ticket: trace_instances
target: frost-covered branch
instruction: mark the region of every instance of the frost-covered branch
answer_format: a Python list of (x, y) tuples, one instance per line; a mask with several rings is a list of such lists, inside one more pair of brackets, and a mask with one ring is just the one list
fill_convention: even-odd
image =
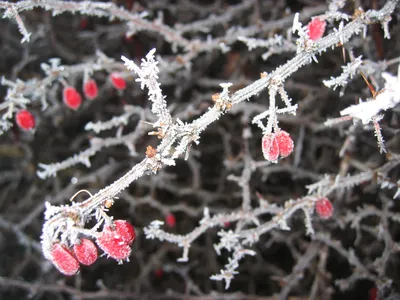
[(365, 125), (372, 121), (374, 127), (374, 131), (381, 154), (386, 151), (379, 121), (383, 118), (381, 111), (390, 109), (396, 106), (400, 101), (400, 67), (399, 65), (397, 77), (385, 72), (382, 75), (386, 82), (384, 88), (380, 91), (373, 94), (373, 98), (366, 99), (366, 101), (356, 105), (352, 105), (339, 113), (344, 117), (350, 117), (356, 120), (360, 120)]
[(239, 4), (229, 7), (223, 14), (219, 15), (212, 14), (205, 19), (197, 21), (187, 24), (177, 24), (174, 26), (178, 31), (182, 33), (199, 31), (204, 32), (209, 32), (211, 27), (220, 24), (226, 24), (237, 15), (248, 10), (252, 6), (253, 6), (256, 1), (254, 0), (247, 0)]
[[(138, 73), (140, 82), (149, 88), (149, 95), (153, 103), (153, 112), (166, 124), (157, 123), (157, 127), (163, 129), (156, 134), (162, 140), (156, 148), (148, 147), (145, 158), (122, 177), (82, 202), (58, 207), (48, 207), (42, 238), (42, 243), (45, 253), (54, 239), (62, 235), (64, 240), (73, 239), (75, 235), (84, 230), (85, 222), (95, 215), (99, 223), (107, 221), (106, 205), (133, 182), (144, 175), (155, 173), (166, 166), (174, 165), (177, 158), (184, 154), (187, 158), (191, 144), (199, 142), (201, 133), (209, 126), (230, 110), (235, 105), (251, 98), (267, 88), (270, 92), (270, 113), (267, 128), (267, 132), (277, 126), (276, 115), (275, 97), (278, 93), (287, 105), (291, 102), (282, 85), (285, 80), (303, 66), (316, 60), (316, 56), (331, 47), (335, 47), (340, 43), (346, 43), (352, 36), (361, 32), (370, 23), (385, 21), (394, 9), (398, 1), (394, 0), (389, 0), (381, 10), (377, 11), (372, 10), (358, 15), (355, 19), (327, 36), (313, 43), (303, 42), (299, 43), (296, 56), (269, 74), (265, 74), (258, 80), (234, 93), (230, 92), (231, 83), (221, 84), (222, 92), (213, 96), (214, 105), (201, 116), (188, 123), (178, 120), (174, 123), (169, 113), (157, 79), (158, 73), (157, 63), (154, 59), (154, 50), (149, 53), (140, 68), (132, 62), (125, 60), (129, 68), (134, 70)], [(305, 213), (307, 232), (312, 233), (309, 214), (317, 198), (309, 196), (295, 200), (291, 200), (286, 202), (284, 207), (275, 208), (272, 219), (262, 224), (257, 218), (257, 213), (269, 213), (268, 207), (243, 213), (239, 212), (211, 217), (206, 212), (199, 226), (190, 234), (183, 236), (166, 233), (160, 229), (162, 222), (158, 221), (153, 222), (145, 231), (147, 238), (157, 238), (178, 244), (184, 250), (182, 261), (187, 260), (191, 242), (207, 229), (227, 221), (252, 220), (257, 227), (243, 230), (237, 233), (242, 244), (251, 245), (257, 241), (260, 235), (275, 228), (288, 229), (287, 221), (299, 208)], [(340, 187), (337, 183), (334, 187), (327, 188), (328, 192)], [(369, 180), (373, 175), (366, 174)], [(317, 196), (323, 196), (318, 190)]]
[[(123, 136), (119, 130), (116, 136), (114, 137), (101, 138), (95, 137), (90, 140), (90, 147), (71, 157), (63, 161), (50, 164), (39, 163), (40, 170), (37, 171), (37, 175), (42, 179), (44, 179), (56, 175), (59, 171), (80, 163), (89, 168), (91, 165), (90, 158), (103, 149), (119, 145), (125, 145), (130, 150), (130, 154), (133, 156), (137, 155), (135, 148), (135, 142), (144, 132), (143, 125), (140, 121), (136, 126), (135, 130)], [(145, 111), (139, 107), (128, 106), (126, 109), (126, 113), (119, 117), (114, 117), (110, 120), (106, 122), (93, 124), (94, 123), (88, 123), (89, 127), (94, 129), (94, 131), (99, 131), (112, 128), (121, 122), (124, 124), (127, 123), (129, 117), (134, 113), (138, 113), (142, 121), (145, 117)], [(88, 125), (84, 128), (87, 130)]]
[[(166, 25), (162, 24), (158, 20), (150, 21), (143, 19), (148, 15), (145, 13), (132, 13), (121, 7), (111, 2), (106, 2), (84, 1), (80, 2), (68, 1), (61, 1), (43, 0), (33, 1), (28, 0), (15, 3), (0, 1), (0, 9), (5, 9), (4, 16), (6, 18), (16, 18), (16, 12), (20, 12), (34, 9), (35, 8), (42, 8), (46, 10), (51, 11), (53, 16), (66, 12), (77, 13), (91, 16), (106, 17), (110, 19), (117, 19), (128, 22), (126, 23), (131, 29), (129, 35), (131, 35), (138, 31), (148, 31), (163, 35), (166, 40), (183, 47), (189, 46), (189, 41)], [(23, 34), (25, 40), (29, 40), (29, 33), (19, 25), (21, 34)]]
[(125, 62), (125, 66), (130, 70), (133, 70), (139, 77), (136, 81), (141, 83), (141, 89), (148, 88), (149, 99), (152, 103), (152, 112), (159, 118), (153, 127), (159, 127), (163, 130), (159, 134), (164, 137), (166, 128), (172, 125), (172, 119), (170, 113), (167, 108), (167, 104), (165, 100), (165, 96), (163, 96), (162, 91), (158, 82), (158, 77), (159, 69), (157, 65), (158, 63), (155, 59), (154, 54), (157, 49), (153, 49), (146, 55), (146, 59), (142, 59), (142, 62), (140, 67), (135, 64), (132, 60), (130, 60), (123, 56), (120, 58)]
[(367, 99), (366, 101), (356, 105), (353, 105), (341, 111), (340, 114), (343, 116), (351, 116), (354, 118), (361, 120), (363, 124), (367, 124), (371, 121), (373, 117), (377, 116), (382, 110), (387, 110), (392, 108), (397, 105), (400, 101), (400, 65), (399, 67), (397, 76), (393, 76), (392, 74), (384, 72), (382, 75), (386, 82), (385, 85), (381, 91), (377, 93), (374, 99)]
[(256, 48), (266, 48), (269, 50), (261, 56), (263, 60), (267, 60), (271, 55), (275, 54), (279, 54), (285, 52), (296, 52), (296, 46), (292, 43), (283, 38), (284, 37), (280, 35), (276, 35), (273, 37), (265, 40), (263, 39), (250, 38), (242, 36), (238, 36), (238, 40), (244, 42), (247, 46), (250, 51)]
[(140, 115), (142, 113), (143, 109), (140, 107), (128, 105), (124, 106), (125, 113), (119, 116), (116, 116), (111, 119), (107, 121), (104, 121), (90, 122), (85, 125), (85, 130), (90, 131), (88, 130), (92, 130), (97, 134), (103, 131), (112, 129), (112, 128), (121, 126), (122, 125), (127, 125), (129, 121), (129, 118), (135, 113)]
[(330, 80), (325, 80), (323, 81), (324, 85), (331, 88), (332, 87), (334, 91), (338, 86), (342, 86), (342, 87), (348, 84), (348, 78), (352, 79), (355, 74), (356, 74), (357, 70), (362, 63), (361, 56), (359, 56), (345, 66), (342, 66), (343, 71), (341, 75), (337, 77), (333, 77), (332, 76)]

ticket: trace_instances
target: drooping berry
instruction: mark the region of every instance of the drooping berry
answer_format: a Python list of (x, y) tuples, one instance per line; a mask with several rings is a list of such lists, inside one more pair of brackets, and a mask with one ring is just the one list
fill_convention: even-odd
[(52, 261), (53, 263), (60, 272), (68, 276), (76, 274), (79, 270), (79, 264), (77, 260), (66, 246), (58, 243), (57, 243), (52, 246), (51, 253)]
[(323, 36), (325, 31), (326, 23), (325, 21), (318, 18), (314, 18), (313, 20), (309, 22), (307, 26), (308, 32), (308, 36), (311, 40), (315, 41), (319, 39)]
[(97, 242), (100, 248), (107, 254), (111, 257), (118, 260), (123, 260), (127, 259), (130, 255), (131, 249), (130, 245), (134, 240), (136, 236), (133, 226), (129, 223), (123, 220), (117, 220), (113, 222), (113, 226), (105, 226), (103, 230), (97, 238)]
[(26, 130), (30, 130), (34, 128), (35, 126), (35, 119), (32, 113), (31, 113), (27, 110), (21, 110), (17, 112), (16, 117), (16, 122), (18, 126), (22, 129)]
[(115, 88), (119, 90), (124, 90), (126, 87), (126, 82), (124, 78), (119, 74), (121, 73), (114, 72), (110, 74), (111, 81), (112, 83)]
[(83, 239), (80, 239), (79, 243), (74, 245), (73, 247), (73, 251), (78, 261), (84, 265), (90, 265), (94, 263), (97, 259), (98, 258), (98, 254), (97, 249), (95, 245), (91, 240), (85, 238), (81, 238)]
[(165, 221), (168, 226), (172, 228), (174, 228), (176, 224), (176, 218), (174, 214), (170, 213), (165, 217)]
[(319, 199), (315, 202), (315, 209), (320, 218), (325, 219), (326, 219), (330, 218), (333, 214), (333, 206), (331, 202), (328, 198), (324, 197)]
[(125, 243), (115, 231), (114, 232), (105, 230), (101, 233), (97, 239), (97, 243), (102, 250), (108, 255), (113, 258), (117, 260), (124, 260), (130, 256), (131, 250), (129, 243)]
[(275, 161), (278, 159), (279, 153), (279, 148), (275, 133), (270, 133), (272, 134), (265, 134), (262, 139), (262, 151), (265, 159), (271, 161)]
[(114, 224), (116, 232), (120, 235), (121, 238), (124, 242), (129, 244), (133, 242), (136, 236), (136, 233), (133, 226), (128, 222), (124, 220), (118, 220), (114, 221)]
[(293, 151), (294, 145), (294, 143), (288, 132), (281, 130), (276, 134), (276, 139), (278, 144), (279, 150), (279, 152), (282, 157), (286, 157), (290, 155)]
[(82, 101), (82, 97), (81, 96), (77, 91), (76, 89), (70, 86), (66, 87), (65, 87), (63, 91), (63, 102), (70, 108), (74, 110), (77, 110), (80, 106)]
[(98, 93), (98, 89), (96, 81), (92, 79), (90, 79), (84, 83), (84, 93), (87, 98), (91, 100), (92, 100), (97, 97)]

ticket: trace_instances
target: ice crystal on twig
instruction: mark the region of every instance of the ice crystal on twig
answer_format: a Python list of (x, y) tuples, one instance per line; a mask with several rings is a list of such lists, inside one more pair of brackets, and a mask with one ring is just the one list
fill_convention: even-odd
[(356, 73), (359, 67), (362, 63), (361, 56), (360, 56), (355, 59), (346, 65), (342, 67), (343, 71), (341, 75), (337, 77), (333, 77), (332, 76), (330, 80), (323, 80), (324, 85), (328, 87), (332, 87), (334, 91), (338, 86), (344, 86), (348, 84), (348, 78), (352, 79), (353, 77)]
[(167, 104), (161, 90), (160, 85), (158, 81), (158, 72), (159, 74), (158, 62), (156, 61), (154, 56), (156, 49), (152, 49), (146, 56), (146, 59), (142, 59), (140, 67), (136, 65), (133, 61), (123, 56), (120, 58), (125, 62), (125, 66), (130, 70), (132, 70), (140, 77), (136, 81), (141, 83), (141, 88), (148, 87), (149, 100), (152, 101), (152, 112), (157, 115), (159, 119), (154, 127), (162, 127), (164, 131), (167, 125), (171, 125), (172, 121), (171, 115), (167, 108)]
[(341, 111), (340, 114), (344, 116), (348, 115), (361, 120), (364, 125), (370, 122), (374, 116), (376, 116), (383, 110), (387, 110), (392, 108), (400, 102), (400, 67), (399, 65), (398, 75), (394, 76), (389, 73), (383, 73), (382, 76), (386, 81), (385, 85), (381, 91), (377, 93), (375, 99), (366, 99), (368, 100), (357, 105), (353, 105)]

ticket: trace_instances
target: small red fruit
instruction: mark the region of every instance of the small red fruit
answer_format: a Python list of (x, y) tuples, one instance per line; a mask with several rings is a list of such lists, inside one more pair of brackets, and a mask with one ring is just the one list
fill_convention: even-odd
[(328, 198), (324, 197), (319, 199), (315, 202), (315, 207), (316, 211), (320, 218), (325, 219), (326, 219), (330, 218), (333, 214), (333, 206), (331, 202)]
[(115, 88), (119, 90), (124, 90), (126, 87), (126, 82), (124, 78), (119, 74), (121, 73), (114, 72), (110, 74), (111, 81), (112, 83)]
[(325, 21), (318, 18), (314, 18), (313, 20), (308, 23), (307, 27), (308, 31), (308, 35), (311, 40), (315, 41), (321, 38), (324, 34), (326, 23)]
[(91, 79), (86, 82), (85, 81), (84, 88), (84, 93), (87, 98), (91, 100), (92, 100), (97, 97), (98, 93), (98, 88), (95, 80)]
[(111, 257), (117, 260), (123, 260), (127, 259), (130, 255), (131, 251), (130, 245), (126, 243), (114, 232), (114, 233), (110, 231), (103, 231), (99, 237), (97, 238), (97, 242), (100, 248), (107, 254)]
[(167, 215), (165, 219), (166, 223), (169, 227), (174, 228), (176, 224), (176, 218), (174, 214), (171, 213)]
[(51, 250), (52, 261), (53, 263), (60, 272), (68, 276), (76, 274), (79, 270), (79, 264), (78, 262), (67, 247), (58, 243), (54, 244)]
[(74, 110), (76, 110), (80, 107), (82, 100), (81, 96), (77, 91), (75, 88), (68, 86), (69, 87), (65, 87), (63, 91), (63, 102), (70, 108)]
[(129, 244), (133, 242), (136, 236), (136, 234), (133, 226), (128, 222), (124, 220), (118, 220), (114, 221), (114, 224), (116, 232), (118, 233), (120, 237), (124, 242)]
[(279, 152), (282, 157), (286, 157), (290, 155), (293, 151), (294, 145), (294, 143), (288, 132), (281, 130), (277, 133), (276, 137), (279, 149)]
[(32, 113), (31, 113), (27, 110), (21, 110), (17, 112), (16, 117), (16, 122), (18, 126), (22, 129), (26, 130), (30, 130), (34, 128), (35, 126), (35, 119)]
[(154, 271), (154, 275), (158, 278), (162, 278), (163, 274), (163, 269), (158, 269)]
[(129, 223), (123, 220), (116, 220), (112, 226), (105, 226), (103, 230), (99, 235), (97, 239), (97, 243), (102, 250), (111, 257), (118, 260), (122, 260), (126, 259), (130, 256), (131, 250), (130, 244), (133, 242), (136, 236), (133, 226)]
[(369, 291), (369, 300), (375, 300), (377, 299), (378, 291), (376, 287), (372, 287)]
[(87, 18), (82, 18), (84, 19), (81, 19), (79, 26), (81, 30), (83, 30), (87, 28), (89, 23)]
[(81, 238), (83, 239), (80, 239), (79, 243), (74, 245), (73, 247), (73, 251), (78, 261), (84, 265), (90, 265), (94, 263), (97, 259), (98, 258), (98, 254), (97, 249), (95, 245), (91, 240), (85, 238)]
[(272, 134), (265, 134), (263, 138), (262, 139), (262, 151), (265, 159), (271, 161), (275, 161), (278, 159), (279, 153), (279, 148), (275, 133), (270, 133)]

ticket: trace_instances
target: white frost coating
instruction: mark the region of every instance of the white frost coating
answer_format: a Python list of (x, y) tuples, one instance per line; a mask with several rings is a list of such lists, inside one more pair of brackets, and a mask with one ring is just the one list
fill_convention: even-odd
[(344, 116), (348, 115), (361, 120), (365, 124), (369, 123), (375, 115), (376, 116), (381, 111), (390, 109), (397, 105), (400, 101), (400, 65), (397, 78), (389, 73), (383, 73), (382, 76), (385, 79), (386, 83), (384, 87), (381, 92), (376, 95), (375, 99), (370, 99), (357, 105), (353, 105), (341, 111), (340, 114)]
[(324, 85), (328, 87), (332, 87), (334, 91), (338, 86), (343, 86), (347, 85), (349, 77), (351, 79), (356, 74), (357, 70), (362, 63), (361, 56), (359, 56), (353, 61), (349, 63), (346, 66), (342, 66), (343, 71), (341, 75), (337, 77), (333, 77), (332, 76), (330, 80), (323, 80)]

